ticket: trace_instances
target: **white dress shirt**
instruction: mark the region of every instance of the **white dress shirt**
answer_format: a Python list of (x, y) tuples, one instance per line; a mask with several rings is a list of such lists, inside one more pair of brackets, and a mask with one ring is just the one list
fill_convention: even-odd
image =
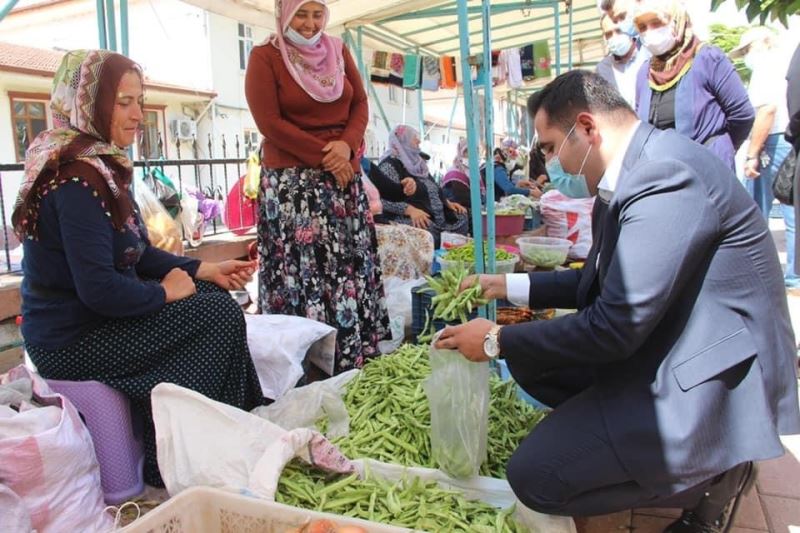
[[(609, 203), (617, 186), (626, 153), (641, 122), (637, 120), (627, 133), (616, 155), (607, 168), (598, 186), (598, 196)], [(506, 274), (506, 281), (507, 299), (516, 306), (525, 307), (530, 304), (530, 278), (528, 274)]]

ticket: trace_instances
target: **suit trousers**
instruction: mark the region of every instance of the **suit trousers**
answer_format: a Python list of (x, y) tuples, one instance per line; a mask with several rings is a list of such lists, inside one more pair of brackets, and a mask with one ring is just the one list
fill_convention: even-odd
[(507, 467), (507, 478), (513, 490), (522, 503), (533, 510), (547, 514), (569, 516), (591, 516), (607, 514), (635, 508), (691, 508), (698, 504), (713, 480), (707, 481), (688, 490), (675, 494), (656, 494), (639, 484), (629, 475), (613, 449), (605, 425), (596, 389), (590, 385), (592, 378), (591, 373), (580, 369), (568, 369), (550, 374), (527, 391), (536, 398), (554, 409), (520, 445), (511, 458)]

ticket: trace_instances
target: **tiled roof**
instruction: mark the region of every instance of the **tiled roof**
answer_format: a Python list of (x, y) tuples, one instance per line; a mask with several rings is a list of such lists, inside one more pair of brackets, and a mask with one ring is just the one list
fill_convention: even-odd
[[(58, 69), (65, 52), (56, 50), (49, 50), (14, 44), (0, 41), (0, 71), (5, 71), (47, 77), (52, 77)], [(215, 92), (180, 86), (170, 83), (153, 80), (145, 77), (145, 86), (156, 90), (201, 96), (211, 98), (216, 96)]]

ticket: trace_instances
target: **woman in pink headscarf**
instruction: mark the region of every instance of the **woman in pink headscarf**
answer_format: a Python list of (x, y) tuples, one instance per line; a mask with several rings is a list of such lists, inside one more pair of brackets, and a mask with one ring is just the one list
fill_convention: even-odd
[(368, 102), (359, 72), (341, 40), (324, 32), (330, 16), (325, 0), (275, 0), (276, 33), (253, 50), (248, 63), (245, 88), (249, 107), (263, 136), (259, 226), (259, 307), (263, 313), (297, 315), (323, 322), (337, 328), (336, 373), (362, 366), (367, 358), (378, 355), (378, 344), (389, 332), (374, 226), (371, 220), (368, 201), (357, 174), (361, 173), (357, 155), (368, 123)]
[[(441, 184), (445, 194), (450, 200), (468, 208), (471, 204), (470, 188), (471, 190), (468, 154), (468, 144), (467, 139), (462, 137), (459, 141), (455, 158), (451, 167), (443, 178)], [(485, 184), (482, 174), (480, 189), (481, 198), (484, 198), (485, 192)]]

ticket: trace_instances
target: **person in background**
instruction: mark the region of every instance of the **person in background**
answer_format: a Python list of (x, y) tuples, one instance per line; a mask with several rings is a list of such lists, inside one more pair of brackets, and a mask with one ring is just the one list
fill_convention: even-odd
[(719, 48), (701, 41), (694, 35), (690, 18), (681, 0), (642, 0), (637, 7), (635, 21), (644, 44), (653, 55), (645, 66), (640, 70), (637, 82), (637, 100), (636, 109), (640, 119), (662, 130), (675, 129), (681, 134), (707, 147), (734, 170), (735, 153), (748, 136), (754, 120), (755, 113), (742, 82), (731, 62)]
[[(468, 142), (466, 138), (460, 138), (457, 148), (457, 152), (452, 165), (443, 178), (441, 185), (447, 197), (451, 200), (465, 207), (470, 211), (471, 201), (471, 188), (468, 153)], [(485, 183), (481, 176), (480, 194), (482, 201), (485, 197)]]
[[(507, 138), (494, 150), (494, 162), (495, 200), (498, 201), (504, 197), (516, 194), (533, 198), (539, 198), (542, 194), (541, 190), (530, 179), (523, 179), (514, 184), (511, 177), (513, 173), (518, 167), (518, 144), (513, 139)], [(485, 173), (486, 163), (480, 169), (482, 179), (485, 179)]]
[(259, 281), (259, 307), (263, 313), (301, 316), (337, 327), (335, 372), (339, 373), (363, 366), (367, 359), (379, 355), (378, 343), (390, 335), (374, 225), (365, 192), (356, 174), (360, 169), (358, 154), (368, 122), (368, 103), (361, 77), (351, 56), (340, 39), (325, 33), (330, 13), (324, 0), (275, 0), (276, 33), (252, 51), (246, 72), (245, 91), (250, 110), (265, 140), (262, 146), (263, 161), (258, 232), (260, 260)]
[(405, 178), (399, 183), (393, 181), (384, 174), (377, 165), (362, 155), (360, 162), (361, 167), (364, 174), (376, 188), (380, 195), (381, 201), (404, 202), (406, 198), (413, 197), (417, 189), (417, 183), (412, 177)]
[(634, 22), (635, 10), (643, 0), (598, 0), (598, 8), (601, 13), (609, 17), (612, 23), (616, 24), (623, 33), (630, 35), (638, 35), (638, 29)]
[(152, 246), (131, 189), (133, 166), (125, 150), (134, 143), (143, 119), (143, 75), (141, 67), (122, 55), (103, 50), (68, 51), (54, 77), (51, 105), (54, 128), (41, 133), (27, 150), (24, 178), (11, 221), (24, 246), (22, 294), (22, 333), (29, 356), (43, 378), (73, 381), (98, 380), (129, 397), (132, 410), (144, 417), (144, 480), (152, 486), (163, 487), (158, 465), (150, 393), (161, 382), (173, 383), (247, 411), (265, 403), (248, 347), (244, 313), (227, 291), (244, 287), (256, 269), (255, 262), (232, 261), (209, 263), (167, 253)]
[[(793, 187), (795, 221), (800, 217), (800, 167), (797, 163), (800, 152), (800, 46), (798, 46), (792, 56), (786, 77), (787, 85), (786, 99), (789, 117), (789, 123), (786, 130), (785, 138), (793, 146), (793, 152), (787, 157), (795, 157), (795, 173)], [(800, 259), (796, 251), (800, 248), (800, 232), (795, 231), (795, 251), (794, 272), (800, 274)]]
[(650, 57), (649, 50), (641, 45), (637, 32), (632, 24), (624, 23), (625, 31), (606, 14), (601, 16), (601, 27), (608, 52), (607, 56), (597, 65), (596, 72), (614, 86), (631, 106), (635, 107), (637, 78), (638, 73), (642, 66)]
[(404, 202), (383, 201), (383, 221), (404, 224), (427, 230), (434, 236), (435, 247), (439, 248), (441, 232), (467, 234), (468, 230), (467, 209), (460, 204), (446, 198), (443, 191), (430, 175), (427, 161), (420, 150), (420, 134), (410, 126), (401, 125), (394, 128), (390, 135), (387, 150), (379, 161), (378, 169), (394, 183), (403, 184), (409, 177), (416, 181), (416, 192)]
[[(785, 73), (788, 69), (789, 56), (778, 49), (776, 41), (778, 36), (768, 28), (762, 26), (750, 29), (741, 36), (740, 43), (730, 54), (730, 58), (745, 57), (745, 63), (752, 73), (748, 91), (752, 104), (756, 110), (756, 116), (747, 150), (744, 172), (747, 187), (766, 219), (770, 216), (774, 201), (772, 187), (775, 176), (791, 150), (791, 146), (784, 136), (789, 120), (785, 97), (787, 86)], [(792, 288), (800, 287), (800, 279), (794, 270), (795, 244), (795, 228), (794, 207), (781, 204), (786, 230), (787, 266), (784, 279), (787, 287)]]
[[(800, 433), (795, 345), (777, 251), (765, 221), (729, 167), (709, 151), (673, 131), (660, 131), (640, 120), (618, 93), (596, 74), (577, 70), (563, 74), (529, 99), (528, 106), (554, 183), (579, 182), (585, 198), (594, 197), (593, 245), (583, 269), (477, 277), (485, 296), (535, 308), (570, 308), (578, 311), (553, 320), (501, 326), (482, 318), (443, 330), (435, 348), (458, 350), (473, 363), (503, 357), (514, 380), (534, 398), (555, 408), (516, 449), (507, 466), (508, 483), (523, 504), (540, 513), (570, 516), (595, 516), (645, 507), (685, 509), (680, 518), (666, 527), (665, 533), (721, 533), (730, 531), (743, 498), (757, 477), (754, 463), (786, 454), (780, 436)], [(461, 286), (465, 290), (477, 281), (471, 276)]]

